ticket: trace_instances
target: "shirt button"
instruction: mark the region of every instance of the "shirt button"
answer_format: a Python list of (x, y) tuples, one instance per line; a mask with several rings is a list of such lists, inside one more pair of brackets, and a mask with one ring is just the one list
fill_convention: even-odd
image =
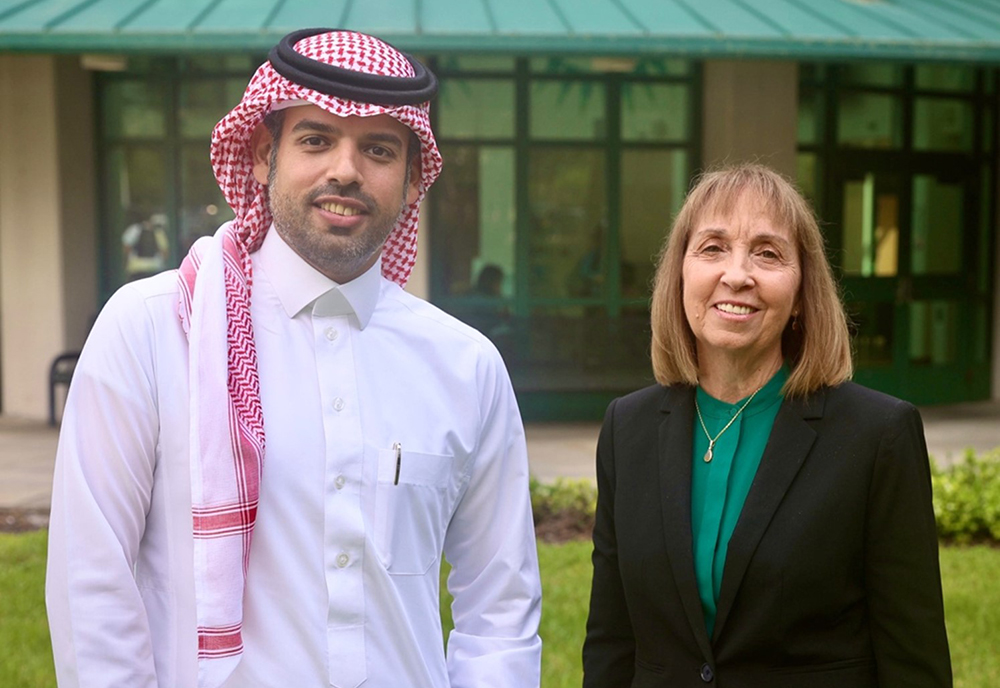
[(339, 475), (335, 478), (334, 483), (335, 487), (339, 490), (343, 488), (346, 482), (346, 480), (343, 475)]
[(700, 676), (703, 682), (708, 683), (712, 682), (714, 678), (714, 674), (710, 666), (706, 663), (701, 667)]
[(349, 561), (349, 557), (347, 553), (342, 552), (337, 556), (336, 561), (336, 565), (340, 568), (344, 568), (348, 565)]
[(325, 331), (325, 335), (326, 339), (332, 342), (338, 338), (339, 334), (338, 330), (332, 327), (328, 327)]
[(336, 397), (333, 403), (333, 407), (336, 411), (340, 411), (344, 409), (345, 405), (345, 402), (341, 397)]

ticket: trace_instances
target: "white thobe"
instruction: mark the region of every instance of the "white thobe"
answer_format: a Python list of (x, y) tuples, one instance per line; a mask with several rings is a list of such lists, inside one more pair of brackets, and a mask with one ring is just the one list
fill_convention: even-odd
[[(498, 352), (484, 336), (381, 277), (379, 264), (352, 282), (339, 286), (308, 266), (271, 230), (253, 260), (252, 312), (267, 443), (244, 601), (244, 654), (226, 687), (357, 685), (393, 688), (513, 688), (538, 686), (540, 669), (540, 588), (528, 490), (528, 468), (523, 430), (510, 382)], [(59, 686), (183, 687), (197, 685), (197, 649), (192, 560), (187, 343), (179, 321), (177, 276), (171, 271), (121, 288), (102, 311), (76, 367), (60, 436), (54, 483), (46, 595)], [(439, 569), (442, 550), (453, 568), (448, 582), (455, 625), (445, 655), (439, 612)]]

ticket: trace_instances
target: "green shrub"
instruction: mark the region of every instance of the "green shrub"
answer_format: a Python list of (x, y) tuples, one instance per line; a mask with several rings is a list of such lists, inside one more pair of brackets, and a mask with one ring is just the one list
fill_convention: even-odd
[(940, 469), (932, 461), (932, 481), (934, 496), (934, 509), (939, 536), (963, 544), (968, 542), (990, 540), (1000, 542), (1000, 448), (977, 457), (971, 449), (966, 452), (963, 460), (946, 469)]
[(530, 484), (531, 500), (537, 537), (545, 542), (561, 542), (567, 540), (589, 538), (593, 528), (594, 516), (596, 510), (597, 490), (593, 482), (585, 479), (571, 480), (561, 478), (552, 483), (543, 483), (532, 477)]

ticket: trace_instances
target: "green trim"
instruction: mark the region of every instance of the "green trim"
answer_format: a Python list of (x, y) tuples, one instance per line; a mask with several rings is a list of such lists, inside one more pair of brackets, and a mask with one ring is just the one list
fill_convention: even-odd
[[(923, 39), (899, 40), (858, 39), (821, 41), (804, 38), (746, 38), (721, 36), (629, 35), (614, 36), (549, 34), (520, 35), (470, 34), (396, 34), (383, 32), (379, 35), (403, 50), (428, 53), (633, 55), (669, 53), (673, 55), (700, 58), (726, 57), (787, 59), (792, 60), (891, 60), (924, 62), (943, 61), (1000, 64), (1000, 41), (941, 42)], [(267, 51), (285, 34), (284, 30), (247, 33), (186, 32), (180, 33), (125, 32), (113, 30), (108, 32), (78, 33), (55, 31), (11, 31), (0, 33), (0, 50), (40, 53), (123, 52), (144, 54), (206, 52)]]

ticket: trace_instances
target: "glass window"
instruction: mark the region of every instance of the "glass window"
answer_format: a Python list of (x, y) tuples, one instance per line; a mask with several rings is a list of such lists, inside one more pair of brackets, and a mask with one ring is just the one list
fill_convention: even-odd
[(167, 212), (166, 156), (164, 149), (159, 146), (128, 145), (113, 147), (108, 156), (108, 206), (113, 239), (120, 250), (113, 253), (122, 258), (114, 272), (120, 276), (117, 280), (126, 281), (151, 275), (172, 266), (171, 232)]
[(859, 86), (890, 87), (900, 87), (903, 82), (903, 72), (901, 66), (885, 63), (855, 63), (841, 66), (838, 73), (841, 84)]
[(234, 214), (226, 202), (214, 177), (208, 154), (208, 141), (185, 144), (180, 150), (181, 191), (179, 219), (180, 228), (179, 237), (179, 256), (185, 255), (190, 247), (199, 237), (213, 234), (222, 223), (233, 219)]
[(165, 82), (157, 81), (120, 80), (109, 83), (104, 92), (105, 103), (104, 132), (106, 136), (114, 138), (163, 138), (166, 134), (167, 89)]
[(179, 94), (179, 119), (180, 133), (182, 137), (203, 139), (206, 151), (212, 130), (222, 117), (226, 115), (234, 105), (240, 101), (246, 84), (243, 79), (195, 79), (181, 82)]
[(912, 236), (911, 270), (914, 275), (937, 274), (953, 274), (961, 271), (963, 238), (965, 229), (964, 214), (964, 191), (960, 184), (943, 183), (933, 176), (916, 174), (913, 179)]
[(987, 153), (991, 153), (993, 149), (995, 124), (993, 115), (994, 111), (990, 106), (982, 109), (982, 152)]
[(878, 149), (899, 148), (902, 142), (902, 109), (899, 98), (894, 96), (857, 92), (843, 92), (840, 96), (838, 104), (838, 143), (843, 146)]
[(893, 336), (895, 325), (895, 309), (892, 303), (877, 302), (847, 303), (846, 308), (851, 326), (856, 366), (862, 367), (891, 365), (893, 358)]
[[(593, 72), (592, 59), (588, 57), (575, 57), (554, 56), (533, 58), (529, 62), (531, 72), (568, 75), (575, 74), (585, 74)], [(629, 72), (634, 61), (629, 59)]]
[(607, 269), (605, 252), (607, 225), (605, 190), (605, 163), (603, 151), (598, 149), (534, 148), (530, 154), (529, 184), (530, 222), (529, 294), (536, 297), (559, 298), (602, 298), (605, 294)]
[(862, 180), (845, 182), (843, 193), (843, 269), (845, 274), (868, 277), (895, 276), (898, 272), (899, 228), (899, 193), (895, 190), (876, 183), (876, 176), (870, 173)]
[(603, 84), (595, 81), (573, 81), (540, 80), (531, 82), (530, 133), (533, 139), (602, 139), (606, 136), (605, 91)]
[(952, 301), (934, 300), (936, 301), (916, 301), (909, 305), (910, 330), (909, 353), (909, 363), (916, 365), (944, 365), (956, 362), (960, 303)]
[(621, 172), (620, 286), (621, 299), (627, 300), (648, 299), (660, 247), (670, 228), (673, 218), (683, 202), (689, 182), (687, 152), (678, 150), (625, 150), (622, 155)]
[(492, 299), (513, 297), (515, 280), (515, 169), (513, 148), (500, 146), (442, 145), (442, 154), (447, 162), (435, 187), (435, 231), (442, 240), (434, 242), (441, 274), (435, 278), (448, 296), (468, 296)]
[(819, 188), (818, 171), (818, 155), (810, 152), (799, 152), (796, 157), (796, 182), (799, 188), (813, 207), (818, 209), (818, 192)]
[(981, 169), (980, 216), (980, 225), (977, 255), (978, 275), (978, 292), (984, 295), (990, 292), (990, 267), (993, 262), (990, 253), (990, 241), (993, 231), (994, 224), (993, 209), (993, 201), (996, 195), (993, 178), (989, 167), (984, 165)]
[(812, 89), (803, 89), (800, 93), (798, 105), (798, 118), (797, 137), (799, 145), (818, 145), (821, 141), (821, 126), (823, 119), (823, 109), (822, 105), (823, 99), (821, 93)]
[(621, 90), (621, 102), (622, 138), (626, 141), (684, 141), (688, 137), (689, 123), (688, 87), (680, 84), (625, 83)]
[(913, 146), (917, 150), (958, 151), (971, 151), (973, 146), (973, 113), (972, 104), (966, 101), (943, 99), (917, 98), (914, 107), (914, 133)]
[(249, 75), (243, 81), (244, 88), (254, 70), (266, 60), (266, 55), (254, 56), (243, 54), (223, 54), (221, 55), (202, 55), (189, 57), (182, 60), (181, 65), (182, 69), (194, 72), (210, 73), (229, 72), (241, 72)]
[(513, 81), (498, 79), (444, 79), (437, 100), (438, 116), (437, 135), (442, 138), (513, 138), (515, 124), (514, 89)]
[(960, 65), (939, 65), (925, 64), (916, 66), (915, 71), (916, 88), (922, 90), (940, 90), (962, 92), (969, 92), (975, 89), (976, 76), (974, 68)]

